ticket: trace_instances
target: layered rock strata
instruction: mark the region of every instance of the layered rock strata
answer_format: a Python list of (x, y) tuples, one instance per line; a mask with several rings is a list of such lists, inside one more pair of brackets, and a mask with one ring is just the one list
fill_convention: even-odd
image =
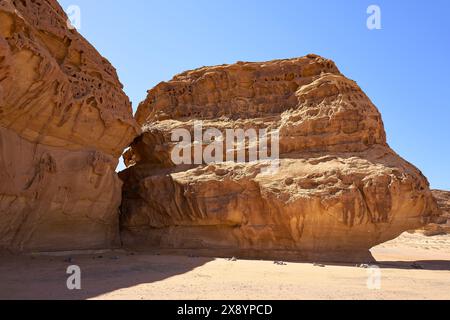
[[(368, 249), (428, 222), (438, 211), (427, 181), (420, 171), (397, 155), (388, 145), (380, 113), (355, 82), (344, 77), (333, 62), (315, 55), (300, 58), (259, 63), (243, 63), (202, 68), (182, 73), (150, 90), (147, 99), (140, 104), (136, 117), (144, 132), (124, 155), (129, 168), (120, 174), (124, 183), (121, 223), (124, 245), (136, 248), (189, 252), (208, 255), (230, 255), (264, 258), (275, 257), (305, 260), (351, 261), (369, 259)], [(194, 126), (202, 120), (203, 131), (213, 128), (220, 132), (230, 129), (260, 129), (279, 133), (280, 167), (274, 171), (270, 160), (193, 164), (174, 161), (174, 150), (180, 146), (171, 135), (181, 128), (192, 133), (187, 150), (207, 150), (209, 141), (195, 138)], [(251, 142), (240, 147), (249, 156)]]
[(0, 242), (0, 248), (16, 251), (39, 250), (65, 250), (109, 247), (119, 242), (119, 211), (122, 183), (114, 171), (122, 152), (140, 131), (132, 115), (131, 103), (123, 91), (115, 70), (77, 31), (70, 27), (66, 14), (55, 0), (0, 0)]

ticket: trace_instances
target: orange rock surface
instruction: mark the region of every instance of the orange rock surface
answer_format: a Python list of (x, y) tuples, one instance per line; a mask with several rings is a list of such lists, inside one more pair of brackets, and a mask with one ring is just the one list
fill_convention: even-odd
[(423, 232), (427, 236), (432, 236), (450, 234), (450, 192), (441, 190), (432, 190), (433, 195), (437, 201), (439, 207), (441, 211), (440, 216), (436, 217), (433, 222), (423, 228), (418, 232)]
[(140, 131), (132, 115), (131, 103), (123, 91), (115, 70), (77, 31), (69, 28), (66, 15), (55, 0), (18, 1), (1, 0), (0, 5), (0, 239), (0, 248), (14, 250), (60, 250), (93, 248), (110, 246), (118, 241), (118, 210), (121, 200), (121, 183), (115, 172), (119, 156)]
[[(405, 231), (419, 228), (442, 217), (426, 179), (418, 169), (398, 156), (388, 145), (380, 113), (355, 82), (344, 77), (333, 62), (315, 55), (287, 60), (206, 67), (182, 73), (150, 90), (147, 99), (142, 102), (134, 120), (130, 101), (123, 91), (115, 70), (77, 31), (68, 27), (67, 17), (55, 0), (14, 1), (1, 0), (0, 8), (0, 248), (15, 251), (48, 251), (105, 248), (120, 244), (120, 236), (125, 246), (146, 250), (191, 252), (202, 255), (337, 261), (370, 259), (369, 249), (396, 237)], [(200, 119), (204, 129), (214, 128), (221, 132), (231, 129), (279, 131), (280, 166), (273, 169), (271, 161), (226, 162), (178, 165), (173, 160), (172, 153), (177, 145), (170, 137), (176, 128), (191, 131)], [(118, 175), (114, 172), (120, 155), (131, 144), (124, 157), (129, 168)], [(205, 150), (207, 143), (193, 139), (188, 148)], [(252, 149), (250, 144), (239, 147), (248, 155)]]
[[(422, 226), (437, 214), (438, 210), (425, 177), (412, 165), (398, 156), (388, 145), (380, 113), (355, 82), (343, 76), (333, 62), (315, 55), (300, 58), (259, 63), (243, 63), (203, 68), (182, 73), (150, 90), (147, 99), (140, 104), (136, 117), (144, 132), (124, 155), (129, 168), (120, 174), (124, 183), (121, 223), (124, 244), (135, 248), (190, 252), (207, 255), (231, 255), (264, 258), (275, 257), (305, 260), (369, 260), (368, 249), (395, 238), (403, 232)], [(195, 120), (202, 120), (204, 128), (230, 129), (266, 128), (280, 131), (280, 169), (267, 172), (268, 161), (237, 163), (231, 162), (197, 165), (175, 165), (170, 156), (176, 144), (171, 139), (172, 130), (183, 128), (192, 131)]]

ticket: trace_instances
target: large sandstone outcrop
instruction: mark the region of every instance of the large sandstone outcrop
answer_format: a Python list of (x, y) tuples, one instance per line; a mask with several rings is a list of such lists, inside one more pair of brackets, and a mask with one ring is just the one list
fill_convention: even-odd
[(438, 190), (432, 190), (432, 193), (436, 200), (438, 205), (442, 212), (440, 220), (441, 220), (443, 224), (446, 220), (450, 220), (450, 191)]
[[(207, 255), (236, 255), (250, 257), (285, 257), (308, 260), (360, 260), (368, 258), (368, 249), (398, 236), (404, 231), (420, 227), (430, 219), (437, 211), (427, 180), (415, 167), (402, 159), (388, 147), (380, 113), (356, 84), (342, 75), (332, 61), (313, 55), (301, 58), (260, 63), (242, 63), (202, 68), (180, 74), (149, 91), (147, 99), (138, 107), (137, 120), (144, 132), (132, 145), (124, 157), (129, 168), (120, 174), (125, 183), (124, 187), (121, 224), (124, 244), (136, 248), (192, 251)], [(240, 163), (227, 162), (198, 165), (175, 165), (170, 155), (176, 144), (170, 138), (174, 129), (185, 128), (192, 131), (195, 120), (203, 120), (203, 128), (217, 128), (222, 131), (228, 128), (260, 128), (279, 129), (281, 162), (278, 170), (266, 170), (272, 162), (264, 161)], [(203, 142), (192, 141), (193, 148)]]
[(0, 248), (16, 250), (43, 250), (84, 249), (110, 246), (118, 241), (118, 210), (121, 199), (121, 181), (114, 172), (123, 149), (141, 132), (132, 115), (131, 103), (123, 91), (114, 68), (76, 31), (68, 28), (66, 16), (56, 0), (0, 0), (0, 241)]

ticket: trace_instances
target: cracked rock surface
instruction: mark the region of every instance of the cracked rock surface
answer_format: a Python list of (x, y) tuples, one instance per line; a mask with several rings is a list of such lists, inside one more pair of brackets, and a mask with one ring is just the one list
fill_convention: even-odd
[(132, 115), (131, 103), (123, 91), (115, 70), (77, 31), (69, 28), (66, 15), (56, 0), (0, 0), (0, 248), (16, 251), (29, 250), (66, 250), (110, 247), (118, 242), (119, 232), (118, 222), (122, 183), (114, 172), (123, 149), (141, 132)]
[[(343, 76), (332, 61), (315, 55), (309, 55), (301, 58), (257, 63), (239, 62), (235, 64), (202, 68), (182, 73), (150, 90), (147, 99), (139, 105), (136, 118), (144, 131), (124, 156), (128, 168), (119, 175), (124, 181), (121, 223), (123, 240), (128, 247), (148, 249), (152, 248), (186, 252), (193, 251), (207, 255), (242, 256), (264, 258), (292, 258), (304, 260), (364, 260), (369, 258), (368, 249), (395, 238), (403, 232), (420, 227), (439, 213), (427, 180), (417, 168), (401, 158), (388, 146), (380, 113), (356, 83)], [(183, 128), (192, 131), (195, 120), (202, 120), (204, 128), (231, 129), (266, 128), (280, 131), (280, 169), (272, 172), (265, 170), (269, 163), (263, 161), (240, 163), (226, 162), (198, 165), (175, 165), (171, 156), (176, 144), (170, 140), (173, 130)]]

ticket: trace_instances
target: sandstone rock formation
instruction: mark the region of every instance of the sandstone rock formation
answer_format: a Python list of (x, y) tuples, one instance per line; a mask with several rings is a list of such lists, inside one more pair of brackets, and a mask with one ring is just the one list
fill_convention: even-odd
[(0, 0), (0, 241), (0, 249), (20, 250), (51, 250), (84, 249), (109, 246), (118, 241), (118, 210), (121, 199), (121, 182), (114, 172), (123, 149), (141, 132), (132, 115), (131, 103), (123, 91), (114, 68), (75, 30), (68, 28), (66, 16), (56, 0)]
[[(312, 54), (302, 58), (261, 63), (243, 63), (202, 68), (182, 73), (150, 90), (147, 98), (139, 107), (136, 117), (144, 132), (132, 145), (124, 157), (129, 168), (120, 174), (124, 184), (121, 224), (124, 244), (135, 248), (189, 251), (207, 255), (236, 255), (248, 257), (277, 257), (307, 260), (363, 260), (368, 258), (368, 249), (396, 237), (405, 231), (422, 226), (438, 212), (426, 178), (414, 166), (402, 159), (388, 146), (380, 113), (356, 83), (344, 77), (332, 61)], [(233, 128), (279, 130), (280, 166), (279, 170), (266, 170), (272, 165), (271, 161), (205, 163), (201, 165), (175, 165), (171, 154), (177, 144), (171, 140), (172, 130), (184, 128), (192, 132), (195, 120), (203, 120), (203, 128), (216, 128), (220, 131)], [(191, 148), (206, 148), (207, 143), (193, 138)], [(251, 143), (243, 147), (248, 154)]]
[(427, 236), (433, 236), (437, 235), (450, 234), (450, 192), (448, 191), (436, 190), (432, 190), (432, 193), (436, 200), (441, 211), (440, 216), (436, 217), (433, 222), (421, 229), (420, 232), (422, 232)]

